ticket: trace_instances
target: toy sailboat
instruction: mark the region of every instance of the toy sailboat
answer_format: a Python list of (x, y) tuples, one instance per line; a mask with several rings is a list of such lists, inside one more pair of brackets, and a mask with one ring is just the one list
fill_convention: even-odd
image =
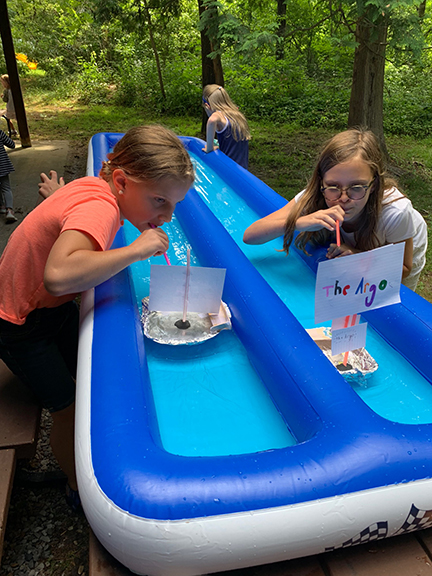
[(344, 358), (344, 354), (340, 354), (332, 355), (331, 346), (332, 342), (331, 333), (331, 328), (319, 327), (320, 328), (307, 329), (306, 331), (326, 356), (339, 371), (348, 382), (362, 384), (378, 369), (378, 364), (365, 348), (361, 348), (349, 351), (346, 366), (343, 362)]
[(231, 328), (231, 314), (226, 304), (221, 300), (226, 270), (218, 268), (207, 268), (190, 265), (190, 252), (188, 249), (187, 266), (151, 266), (150, 289), (150, 296), (142, 300), (142, 312), (141, 319), (146, 336), (158, 343), (174, 345), (185, 344), (197, 344), (215, 336), (222, 330)]

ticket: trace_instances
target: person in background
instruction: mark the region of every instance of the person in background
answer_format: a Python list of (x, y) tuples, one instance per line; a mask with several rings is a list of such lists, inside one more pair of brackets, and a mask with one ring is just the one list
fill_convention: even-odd
[[(193, 167), (189, 155), (176, 135), (162, 126), (153, 125), (132, 128), (119, 140), (103, 165), (98, 177), (83, 177), (60, 187), (30, 212), (12, 234), (0, 260), (0, 358), (34, 393), (42, 405), (50, 411), (53, 421), (50, 439), (53, 452), (67, 477), (66, 500), (75, 511), (80, 508), (74, 460), (75, 385), (78, 339), (78, 310), (75, 300), (76, 295), (100, 284), (134, 262), (163, 254), (168, 249), (169, 239), (160, 226), (170, 221), (176, 204), (184, 198), (194, 179)], [(130, 245), (109, 251), (114, 238), (126, 218), (142, 233)]]
[(248, 170), (249, 147), (250, 133), (247, 121), (245, 117), (231, 99), (225, 89), (218, 85), (205, 85), (202, 98), (203, 105), (208, 116), (206, 131), (206, 147), (202, 149), (207, 153), (212, 152), (215, 148), (214, 141), (216, 135), (220, 150), (244, 168)]
[(9, 77), (7, 74), (3, 74), (0, 78), (3, 88), (2, 100), (6, 103), (6, 109), (1, 111), (0, 113), (5, 119), (8, 125), (9, 137), (16, 136), (17, 132), (11, 119), (16, 119), (15, 109), (11, 90)]
[[(401, 282), (406, 286), (415, 290), (426, 259), (427, 239), (427, 225), (420, 213), (414, 209), (409, 199), (399, 191), (395, 181), (389, 177), (384, 164), (384, 160), (378, 140), (372, 132), (364, 129), (352, 128), (336, 135), (324, 146), (307, 187), (284, 207), (257, 221), (247, 228), (244, 234), (244, 242), (250, 244), (262, 244), (283, 235), (283, 248), (287, 253), (293, 240), (295, 231), (299, 232), (295, 242), (296, 246), (306, 252), (306, 242), (322, 245), (330, 243), (326, 258), (335, 258), (369, 250), (392, 243), (404, 243), (405, 247)], [(341, 245), (335, 244), (335, 231), (337, 223), (340, 227)]]
[(15, 148), (15, 142), (0, 129), (0, 209), (0, 214), (5, 214), (5, 223), (13, 223), (17, 221), (13, 208), (13, 195), (10, 182), (9, 174), (14, 171), (14, 168), (5, 149), (5, 146), (11, 149)]

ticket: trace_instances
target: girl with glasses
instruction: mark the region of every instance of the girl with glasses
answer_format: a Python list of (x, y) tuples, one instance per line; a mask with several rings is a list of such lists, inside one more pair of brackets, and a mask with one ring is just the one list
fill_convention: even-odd
[[(244, 242), (250, 244), (262, 244), (283, 235), (283, 250), (288, 253), (295, 231), (299, 232), (294, 242), (297, 247), (305, 252), (307, 242), (317, 245), (328, 245), (327, 258), (333, 258), (370, 250), (387, 244), (405, 242), (402, 283), (415, 290), (421, 271), (424, 267), (427, 244), (427, 226), (421, 215), (413, 207), (410, 201), (396, 188), (396, 183), (387, 173), (378, 140), (372, 132), (364, 129), (350, 129), (336, 135), (324, 146), (307, 187), (281, 209), (253, 223), (244, 233)], [(336, 221), (340, 224), (341, 246), (335, 244)]]
[(219, 149), (233, 160), (246, 169), (248, 169), (249, 144), (250, 134), (248, 124), (245, 117), (231, 99), (225, 89), (218, 85), (206, 85), (203, 91), (203, 95), (202, 99), (204, 108), (208, 116), (206, 131), (206, 147), (202, 150), (207, 153), (211, 152), (215, 149), (214, 142), (215, 135), (218, 139)]

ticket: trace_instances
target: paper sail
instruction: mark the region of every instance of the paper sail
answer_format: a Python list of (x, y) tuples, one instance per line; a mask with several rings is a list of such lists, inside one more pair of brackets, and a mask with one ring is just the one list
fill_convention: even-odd
[(337, 330), (332, 330), (332, 344), (331, 349), (332, 355), (336, 355), (345, 352), (362, 348), (364, 348), (366, 344), (367, 323), (358, 324)]
[(315, 301), (315, 320), (316, 324), (336, 318), (366, 311), (400, 302), (400, 286), (403, 267), (404, 243), (386, 245), (370, 251), (334, 259), (319, 263), (316, 280)]
[[(149, 309), (153, 311), (168, 312), (183, 311), (187, 266), (180, 266), (151, 265)], [(226, 269), (191, 266), (190, 275), (187, 308), (188, 312), (205, 313), (219, 313), (226, 272)]]

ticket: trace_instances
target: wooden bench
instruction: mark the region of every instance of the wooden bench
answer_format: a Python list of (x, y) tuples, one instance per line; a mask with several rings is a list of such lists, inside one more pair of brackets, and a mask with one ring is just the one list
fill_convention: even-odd
[(28, 390), (8, 369), (2, 361), (0, 361), (0, 562), (2, 555), (5, 531), (17, 459), (32, 458), (35, 454), (40, 423), (41, 409)]
[[(432, 576), (432, 529), (421, 531), (343, 549), (315, 556), (231, 571), (215, 573), (211, 576)], [(132, 572), (123, 566), (106, 551), (90, 530), (89, 565), (89, 576), (132, 576)]]

